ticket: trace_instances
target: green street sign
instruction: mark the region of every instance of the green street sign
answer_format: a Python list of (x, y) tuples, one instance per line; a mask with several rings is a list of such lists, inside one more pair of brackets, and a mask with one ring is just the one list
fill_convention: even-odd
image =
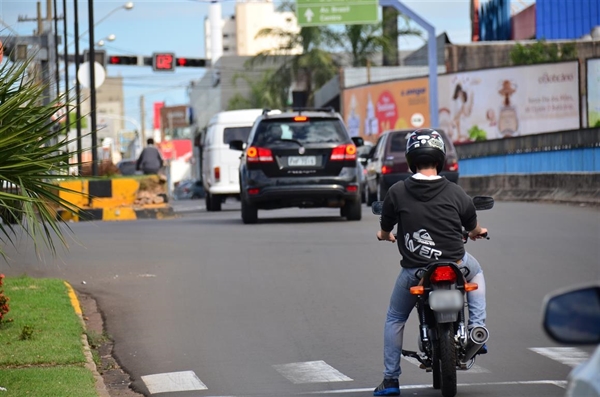
[(378, 22), (378, 0), (296, 0), (296, 13), (299, 26), (320, 26), (334, 24), (374, 24)]

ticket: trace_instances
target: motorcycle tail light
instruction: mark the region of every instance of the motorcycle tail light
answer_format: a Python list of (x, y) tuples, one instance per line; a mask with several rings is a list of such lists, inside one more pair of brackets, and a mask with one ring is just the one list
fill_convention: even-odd
[(424, 294), (424, 287), (421, 285), (417, 285), (419, 286), (414, 286), (410, 288), (410, 293), (413, 295), (420, 295)]
[(391, 166), (383, 165), (381, 169), (381, 173), (384, 174), (388, 174), (392, 173), (392, 168)]
[(465, 283), (464, 288), (466, 292), (469, 292), (474, 291), (478, 289), (478, 284), (476, 283)]
[(448, 266), (438, 266), (434, 271), (430, 278), (431, 282), (444, 282), (442, 281), (455, 282), (456, 280), (456, 275), (452, 267)]

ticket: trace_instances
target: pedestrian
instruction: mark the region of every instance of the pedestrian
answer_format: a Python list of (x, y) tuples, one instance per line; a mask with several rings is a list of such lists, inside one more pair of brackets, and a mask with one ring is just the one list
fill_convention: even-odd
[(163, 166), (163, 159), (158, 149), (154, 146), (154, 142), (153, 138), (147, 138), (147, 145), (142, 151), (136, 163), (136, 170), (141, 171), (146, 175), (151, 174), (157, 174)]
[[(377, 239), (396, 242), (393, 232), (394, 225), (398, 225), (398, 246), (401, 256), (401, 268), (390, 299), (384, 330), (384, 380), (374, 391), (374, 396), (400, 396), (399, 378), (401, 371), (400, 365), (402, 352), (404, 326), (416, 302), (416, 296), (410, 294), (410, 288), (420, 283), (416, 273), (433, 261), (451, 261), (469, 269), (467, 280), (479, 284), (479, 289), (468, 293), (469, 318), (467, 327), (485, 326), (486, 313), (485, 282), (479, 261), (465, 251), (462, 233), (463, 226), (469, 233), (469, 238), (474, 240), (486, 235), (487, 229), (479, 226), (475, 207), (470, 197), (457, 185), (438, 175), (445, 162), (445, 146), (441, 135), (436, 130), (424, 129), (412, 132), (407, 139), (406, 160), (414, 175), (393, 185), (385, 196)], [(487, 353), (487, 346), (483, 345), (478, 354)], [(428, 249), (413, 249), (421, 245)]]

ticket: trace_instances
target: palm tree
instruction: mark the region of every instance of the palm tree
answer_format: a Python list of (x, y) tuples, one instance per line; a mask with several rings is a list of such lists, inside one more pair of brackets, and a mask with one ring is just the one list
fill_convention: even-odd
[(396, 36), (392, 37), (383, 34), (383, 27), (382, 23), (371, 25), (346, 25), (344, 32), (341, 36), (339, 44), (348, 52), (352, 55), (352, 59), (351, 63), (353, 67), (367, 66), (368, 61), (378, 54), (393, 53), (397, 46), (397, 41), (400, 36), (416, 36), (421, 37), (421, 32), (407, 24), (404, 28), (396, 30)]
[[(256, 64), (263, 64), (270, 61), (279, 66), (273, 76), (278, 79), (278, 83), (284, 97), (288, 96), (289, 90), (293, 83), (300, 84), (308, 94), (308, 105), (312, 104), (314, 91), (322, 86), (338, 73), (338, 65), (331, 53), (324, 49), (338, 42), (340, 36), (325, 26), (317, 26), (313, 27), (302, 27), (297, 31), (278, 28), (265, 28), (258, 33), (257, 37), (276, 37), (282, 45), (262, 52), (253, 57), (247, 65), (251, 67)], [(294, 3), (283, 2), (279, 8), (281, 10), (294, 10)]]
[[(62, 97), (44, 105), (44, 87), (28, 76), (30, 61), (17, 64), (6, 62), (0, 68), (0, 215), (0, 241), (14, 244), (16, 236), (21, 229), (33, 241), (37, 253), (42, 242), (55, 254), (56, 250), (54, 240), (57, 236), (59, 241), (66, 247), (65, 233), (56, 215), (56, 208), (60, 207), (72, 212), (80, 210), (59, 196), (59, 191), (69, 190), (58, 186), (57, 181), (72, 178), (68, 175), (70, 154), (63, 150), (69, 142), (65, 139), (65, 127), (57, 120), (53, 120), (53, 116), (65, 106), (60, 104)], [(5, 256), (5, 252), (0, 245), (0, 255)]]

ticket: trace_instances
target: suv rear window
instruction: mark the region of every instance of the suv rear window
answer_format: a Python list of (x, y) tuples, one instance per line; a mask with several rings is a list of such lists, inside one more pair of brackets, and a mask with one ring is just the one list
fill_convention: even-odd
[(302, 144), (329, 143), (344, 143), (348, 140), (346, 132), (340, 120), (336, 118), (329, 119), (325, 118), (311, 119), (310, 118), (306, 121), (295, 121), (292, 119), (283, 119), (263, 120), (257, 128), (254, 139), (253, 145), (262, 145), (271, 144), (279, 141), (292, 140), (298, 141)]
[(231, 141), (240, 140), (246, 142), (251, 131), (251, 127), (226, 127), (223, 132), (223, 143), (228, 145)]
[(400, 132), (402, 133), (396, 133), (392, 134), (390, 145), (390, 152), (399, 153), (404, 153), (406, 150), (406, 141), (407, 143), (406, 135), (409, 133)]

